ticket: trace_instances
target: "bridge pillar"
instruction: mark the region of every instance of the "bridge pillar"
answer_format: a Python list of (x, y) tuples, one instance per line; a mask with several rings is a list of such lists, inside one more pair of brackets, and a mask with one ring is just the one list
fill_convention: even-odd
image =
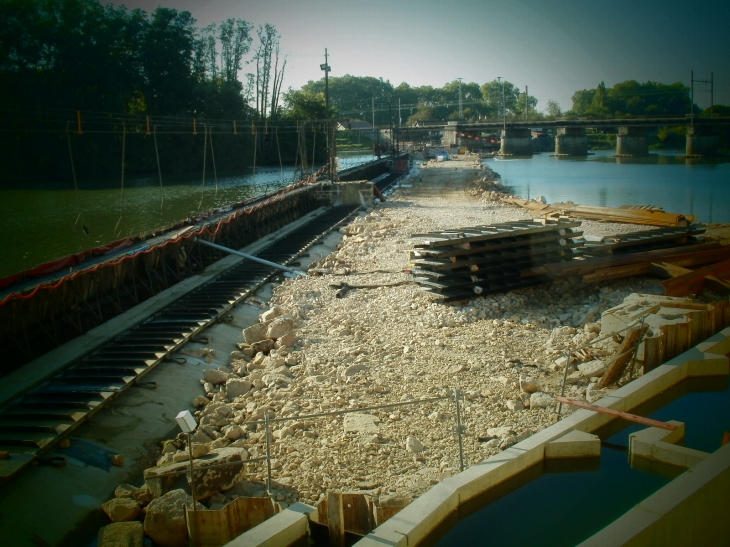
[(648, 156), (648, 141), (645, 127), (627, 126), (619, 126), (617, 138), (616, 153), (617, 156)]
[(505, 155), (528, 156), (533, 154), (531, 128), (513, 127), (509, 127), (502, 130), (500, 155)]
[(719, 152), (719, 145), (718, 138), (711, 127), (701, 126), (687, 126), (686, 141), (686, 155), (689, 156), (699, 155), (704, 156), (716, 156)]
[(588, 147), (587, 138), (584, 127), (559, 127), (558, 132), (555, 138), (555, 155), (582, 156), (587, 155)]

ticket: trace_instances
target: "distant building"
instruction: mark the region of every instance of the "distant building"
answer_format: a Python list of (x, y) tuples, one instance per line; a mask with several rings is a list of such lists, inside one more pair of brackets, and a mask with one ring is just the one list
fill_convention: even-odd
[(337, 123), (337, 131), (346, 131), (350, 130), (359, 131), (372, 131), (372, 125), (364, 121), (349, 121), (345, 120)]

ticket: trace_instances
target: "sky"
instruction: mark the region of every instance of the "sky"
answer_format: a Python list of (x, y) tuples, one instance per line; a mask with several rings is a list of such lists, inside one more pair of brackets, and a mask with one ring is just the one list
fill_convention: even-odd
[[(395, 86), (405, 81), (412, 86), (428, 85), (439, 87), (457, 78), (482, 84), (501, 76), (538, 99), (537, 110), (544, 110), (549, 100), (557, 101), (565, 111), (572, 106), (571, 97), (576, 90), (594, 88), (602, 81), (609, 87), (626, 80), (690, 84), (692, 70), (695, 80), (714, 80), (714, 104), (730, 104), (730, 0), (607, 0), (271, 0), (128, 0), (111, 2), (152, 12), (158, 5), (192, 13), (201, 27), (230, 18), (240, 18), (257, 25), (268, 23), (275, 25), (281, 36), (281, 50), (288, 58), (283, 88), (300, 88), (309, 81), (324, 77), (319, 67), (327, 47), (332, 77), (350, 75), (381, 77)], [(710, 106), (710, 84), (695, 83), (695, 102), (704, 108)]]

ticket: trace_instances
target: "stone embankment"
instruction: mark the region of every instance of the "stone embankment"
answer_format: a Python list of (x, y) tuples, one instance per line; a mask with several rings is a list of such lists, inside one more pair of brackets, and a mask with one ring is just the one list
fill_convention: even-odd
[[(266, 455), (263, 419), (295, 418), (272, 424), (272, 471), (275, 498), (283, 507), (297, 500), (315, 504), (329, 490), (362, 491), (386, 503), (394, 498), (413, 499), (460, 468), (459, 446), (455, 431), (456, 406), (453, 399), (317, 418), (295, 417), (356, 409), (464, 393), (460, 409), (463, 431), (464, 465), (473, 465), (556, 421), (554, 397), (560, 394), (566, 348), (579, 348), (599, 336), (601, 312), (620, 303), (631, 292), (658, 293), (660, 286), (652, 280), (640, 278), (587, 286), (551, 285), (477, 298), (458, 304), (443, 304), (418, 289), (407, 270), (411, 234), (528, 218), (527, 212), (498, 202), (505, 191), (497, 175), (485, 166), (463, 160), (421, 165), (422, 180), (412, 181), (341, 230), (337, 252), (309, 266), (310, 276), (285, 280), (261, 306), (260, 322), (244, 330), (237, 348), (232, 346), (229, 366), (204, 370), (200, 392), (189, 397), (200, 425), (193, 438), (193, 451), (201, 466), (210, 461), (227, 461), (235, 468), (227, 473), (207, 472), (197, 489), (204, 504), (215, 510), (238, 496), (265, 496), (266, 465), (252, 463), (247, 471), (240, 462)], [(158, 467), (146, 472), (147, 484), (131, 496), (143, 506), (152, 497), (182, 496), (174, 482), (156, 475), (187, 464), (186, 438), (183, 434), (166, 443)], [(584, 353), (585, 366), (575, 362), (567, 395), (592, 400), (600, 396), (592, 386), (617, 346), (612, 339)], [(635, 229), (624, 225), (583, 222), (584, 231), (598, 235)], [(133, 514), (126, 501), (118, 510)]]

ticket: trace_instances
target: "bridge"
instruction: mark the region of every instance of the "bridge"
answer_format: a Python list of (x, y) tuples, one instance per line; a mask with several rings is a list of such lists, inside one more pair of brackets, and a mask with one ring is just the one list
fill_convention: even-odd
[(587, 128), (617, 128), (616, 156), (645, 156), (649, 154), (647, 131), (650, 127), (683, 126), (687, 127), (686, 144), (686, 157), (717, 156), (719, 148), (717, 127), (730, 125), (730, 117), (718, 117), (704, 118), (689, 116), (676, 117), (636, 118), (624, 119), (584, 119), (580, 118), (547, 120), (461, 122), (457, 121), (419, 126), (397, 128), (399, 134), (428, 131), (443, 131), (442, 144), (449, 145), (472, 147), (475, 140), (483, 138), (481, 133), (493, 133), (499, 131), (501, 135), (500, 155), (528, 156), (533, 154), (531, 127), (557, 128), (555, 138), (555, 156), (583, 156), (588, 154)]

